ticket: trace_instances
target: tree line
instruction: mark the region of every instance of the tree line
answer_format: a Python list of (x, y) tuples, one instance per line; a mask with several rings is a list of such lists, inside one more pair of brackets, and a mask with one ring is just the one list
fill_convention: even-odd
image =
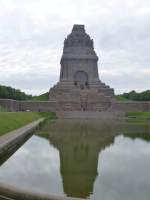
[[(37, 96), (27, 95), (27, 94), (23, 92), (18, 89), (15, 89), (11, 87), (7, 86), (0, 85), (0, 98), (10, 99), (19, 100), (48, 100), (48, 93), (44, 93), (44, 94)], [(126, 100), (143, 101), (150, 101), (150, 90), (142, 91), (144, 92), (139, 92), (139, 93), (133, 90), (133, 91), (126, 93), (121, 94), (116, 96), (118, 100)]]
[(139, 92), (139, 93), (133, 90), (134, 91), (132, 91), (128, 93), (124, 93), (120, 95), (116, 95), (121, 99), (122, 97), (122, 99), (127, 100), (142, 101), (150, 101), (150, 90), (142, 91), (144, 92)]
[(11, 87), (5, 86), (0, 85), (0, 98), (10, 99), (19, 100), (27, 100), (32, 99), (32, 95), (28, 95), (18, 89), (15, 89)]

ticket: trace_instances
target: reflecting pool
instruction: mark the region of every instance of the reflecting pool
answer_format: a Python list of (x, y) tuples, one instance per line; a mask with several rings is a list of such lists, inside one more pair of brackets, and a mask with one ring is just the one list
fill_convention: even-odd
[(150, 128), (149, 124), (137, 123), (129, 123), (122, 121), (118, 122), (112, 121), (93, 121), (89, 120), (85, 121), (58, 120), (54, 122), (46, 124), (38, 131), (8, 159), (8, 160), (1, 164), (0, 171), (0, 183), (4, 183), (26, 189), (52, 194), (85, 198), (93, 200), (97, 200), (101, 199), (106, 200), (149, 200), (150, 194), (150, 175), (149, 171), (150, 167)]

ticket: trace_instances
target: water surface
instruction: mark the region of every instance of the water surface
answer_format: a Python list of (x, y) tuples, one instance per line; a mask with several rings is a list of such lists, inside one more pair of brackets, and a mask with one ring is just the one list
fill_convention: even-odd
[(149, 125), (120, 122), (92, 121), (70, 121), (68, 120), (58, 121), (46, 124), (40, 131), (38, 131), (4, 163), (0, 166), (0, 183), (4, 183), (16, 186), (20, 188), (30, 189), (47, 193), (67, 196), (80, 197), (95, 200), (103, 199), (104, 200), (149, 200), (150, 192), (150, 175), (149, 171), (150, 167), (150, 129)]

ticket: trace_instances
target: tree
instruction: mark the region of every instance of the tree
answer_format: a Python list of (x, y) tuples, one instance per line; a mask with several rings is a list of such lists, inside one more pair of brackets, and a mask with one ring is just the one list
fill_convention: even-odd
[(0, 98), (10, 99), (19, 100), (27, 100), (32, 99), (32, 95), (28, 95), (23, 92), (20, 91), (20, 90), (5, 86), (0, 85)]

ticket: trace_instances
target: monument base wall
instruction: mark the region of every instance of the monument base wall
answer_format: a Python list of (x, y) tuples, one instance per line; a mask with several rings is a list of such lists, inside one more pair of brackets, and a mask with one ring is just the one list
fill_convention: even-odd
[(29, 111), (44, 112), (48, 111), (51, 112), (55, 112), (57, 110), (56, 106), (56, 102), (48, 101), (20, 101), (8, 99), (0, 99), (0, 105), (7, 109), (9, 110), (7, 111)]
[(111, 111), (116, 111), (120, 112), (118, 111), (125, 112), (135, 112), (133, 111), (137, 112), (141, 111), (142, 112), (147, 112), (149, 111), (150, 113), (150, 102), (139, 102), (135, 101), (123, 102), (116, 102), (118, 101), (112, 103), (110, 108), (108, 109)]
[(51, 101), (19, 101), (8, 99), (0, 99), (0, 106), (2, 106), (9, 110), (10, 111), (32, 111), (43, 112), (50, 111), (48, 112), (65, 111), (97, 111), (95, 112), (99, 111), (100, 113), (101, 109), (99, 108), (103, 107), (103, 113), (104, 111), (111, 112), (123, 112), (136, 111), (140, 111), (144, 112), (149, 111), (150, 113), (150, 102), (121, 102), (113, 101), (110, 103), (109, 101), (109, 105), (106, 101), (106, 110), (103, 104), (103, 106), (102, 107), (101, 102), (96, 104), (92, 103), (92, 102), (88, 104), (85, 110), (82, 110), (82, 108), (80, 104), (80, 102), (67, 102), (63, 101), (59, 102)]

